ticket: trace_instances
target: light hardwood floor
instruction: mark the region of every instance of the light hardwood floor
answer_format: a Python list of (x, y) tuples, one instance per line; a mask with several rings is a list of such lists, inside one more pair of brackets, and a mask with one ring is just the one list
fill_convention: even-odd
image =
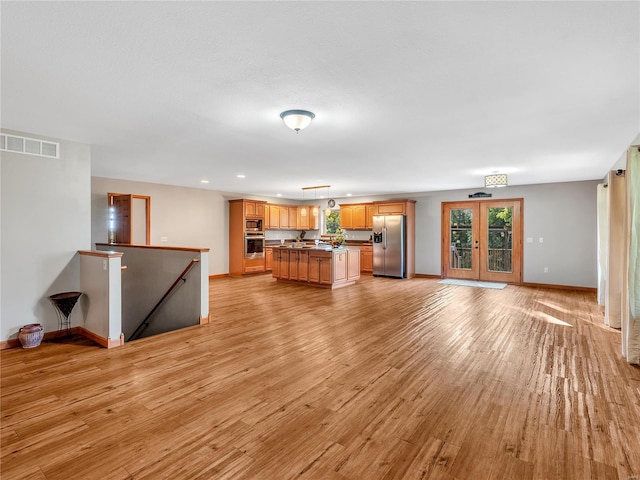
[(364, 277), (354, 286), (334, 291), (275, 283), (269, 276), (216, 279), (210, 283), (212, 323), (133, 342), (108, 351), (85, 341), (43, 344), (35, 349), (1, 351), (1, 479), (290, 479), (632, 479), (640, 477), (640, 368), (629, 365), (620, 356), (620, 332), (605, 327), (593, 294), (512, 286), (499, 290), (442, 285), (431, 279), (400, 280)]

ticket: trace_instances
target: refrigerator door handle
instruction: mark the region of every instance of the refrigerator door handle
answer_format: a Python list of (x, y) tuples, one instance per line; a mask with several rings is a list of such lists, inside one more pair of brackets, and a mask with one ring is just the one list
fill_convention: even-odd
[(384, 227), (383, 228), (383, 249), (387, 250), (387, 230), (386, 226)]

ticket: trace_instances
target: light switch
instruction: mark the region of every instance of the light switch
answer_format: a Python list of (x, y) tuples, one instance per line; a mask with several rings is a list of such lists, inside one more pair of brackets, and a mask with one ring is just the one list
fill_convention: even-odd
[(103, 270), (106, 271), (107, 269), (107, 260), (105, 260), (107, 259), (103, 260)]
[(539, 243), (543, 243), (543, 237), (539, 237)]

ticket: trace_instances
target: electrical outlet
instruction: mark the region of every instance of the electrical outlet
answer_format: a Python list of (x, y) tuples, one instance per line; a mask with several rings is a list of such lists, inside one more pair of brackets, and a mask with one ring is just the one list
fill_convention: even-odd
[(104, 272), (105, 271), (107, 270), (107, 261), (108, 260), (104, 259), (102, 264)]
[(526, 241), (528, 242), (526, 243), (533, 243), (533, 237), (527, 237)]
[(539, 237), (539, 243), (543, 243), (543, 237)]
[(168, 241), (168, 237), (166, 236), (161, 236), (160, 239), (161, 242), (166, 242)]
[(548, 273), (549, 270), (548, 267), (544, 267), (544, 273)]

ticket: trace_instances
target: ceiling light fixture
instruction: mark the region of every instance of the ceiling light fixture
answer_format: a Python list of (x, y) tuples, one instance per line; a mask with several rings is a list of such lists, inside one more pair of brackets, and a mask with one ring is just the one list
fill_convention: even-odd
[(491, 188), (504, 187), (508, 186), (507, 178), (507, 174), (499, 174), (495, 173), (490, 175), (485, 176), (485, 188)]
[(315, 114), (309, 111), (303, 110), (288, 110), (281, 113), (280, 116), (288, 127), (296, 131), (297, 134), (299, 131), (307, 127), (315, 117)]

